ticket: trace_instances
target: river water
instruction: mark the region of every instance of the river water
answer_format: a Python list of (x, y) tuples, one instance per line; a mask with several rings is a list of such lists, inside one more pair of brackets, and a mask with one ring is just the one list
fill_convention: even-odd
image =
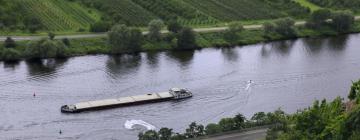
[[(152, 52), (133, 55), (110, 56), (102, 55), (75, 57), (63, 60), (55, 60), (51, 59), (33, 62), (5, 63), (0, 61), (0, 139), (21, 139), (48, 140), (52, 139), (107, 140), (113, 139), (120, 140), (135, 140), (140, 129), (130, 130), (125, 129), (124, 124), (127, 120), (142, 120), (157, 127), (169, 127), (180, 133), (193, 121), (203, 124), (219, 121), (220, 118), (232, 116), (240, 112), (248, 117), (259, 111), (269, 112), (280, 108), (289, 113), (308, 106), (316, 99), (326, 99), (331, 100), (339, 96), (346, 97), (352, 80), (360, 79), (360, 34), (318, 39), (303, 39), (283, 41), (229, 48), (212, 48), (193, 51), (173, 52)], [(173, 101), (151, 104), (76, 114), (63, 114), (59, 111), (61, 105), (93, 100), (119, 97), (165, 91), (172, 87), (185, 87), (193, 91), (195, 97), (181, 101)], [(248, 88), (248, 80), (255, 82)], [(36, 97), (32, 97), (35, 92)], [(61, 129), (62, 134), (58, 134)]]

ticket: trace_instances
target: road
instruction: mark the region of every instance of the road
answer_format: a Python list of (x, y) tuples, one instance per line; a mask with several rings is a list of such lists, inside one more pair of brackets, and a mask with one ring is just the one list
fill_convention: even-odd
[[(59, 35), (54, 38), (57, 39), (68, 38), (71, 39), (86, 38), (90, 38), (105, 37), (106, 35), (106, 33), (93, 33), (91, 34), (87, 34), (69, 35)], [(229, 27), (223, 26), (225, 27), (218, 27), (200, 28), (195, 28), (194, 31), (197, 32), (201, 33), (212, 32), (217, 32), (226, 30)], [(34, 40), (38, 40), (47, 36), (10, 36), (16, 41)], [(247, 29), (258, 29), (262, 28), (262, 25), (245, 25), (244, 28)], [(307, 22), (303, 21), (298, 21), (294, 24), (297, 26), (303, 25)], [(0, 36), (0, 41), (2, 41), (6, 40), (7, 36)], [(355, 19), (356, 20), (360, 20), (360, 16), (356, 16)], [(167, 30), (163, 30), (162, 33), (168, 33), (168, 31)], [(149, 32), (145, 31), (147, 32), (143, 32), (143, 34), (147, 34)]]
[(265, 129), (259, 129), (245, 132), (241, 133), (237, 133), (225, 135), (219, 136), (203, 139), (204, 140), (265, 140), (266, 136), (267, 128), (263, 128)]

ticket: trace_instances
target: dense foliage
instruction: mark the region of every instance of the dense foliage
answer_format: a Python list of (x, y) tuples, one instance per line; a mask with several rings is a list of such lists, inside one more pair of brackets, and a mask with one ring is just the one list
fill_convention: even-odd
[(333, 139), (335, 140), (358, 139), (360, 131), (360, 108), (359, 104), (355, 101), (359, 99), (360, 92), (358, 88), (360, 84), (360, 81), (354, 82), (349, 96), (351, 100), (345, 103), (342, 98), (338, 97), (334, 101), (330, 102), (323, 100), (321, 102), (317, 101), (314, 102), (313, 106), (301, 111), (299, 111), (295, 114), (284, 120), (290, 123), (284, 127), (276, 128), (271, 129), (268, 134), (267, 139), (281, 139), (285, 140), (302, 139), (317, 139), (322, 140)]
[(112, 53), (116, 54), (120, 53), (133, 52), (139, 51), (141, 48), (143, 37), (142, 33), (139, 29), (135, 28), (128, 27), (125, 25), (117, 25), (113, 27), (112, 28), (108, 34), (109, 42), (111, 46), (111, 49)]
[(36, 41), (31, 42), (27, 48), (26, 47), (25, 53), (29, 59), (33, 59), (52, 58), (59, 57), (63, 57), (67, 54), (65, 54), (66, 46), (64, 43), (58, 40), (54, 40), (47, 38), (43, 38), (42, 40)]

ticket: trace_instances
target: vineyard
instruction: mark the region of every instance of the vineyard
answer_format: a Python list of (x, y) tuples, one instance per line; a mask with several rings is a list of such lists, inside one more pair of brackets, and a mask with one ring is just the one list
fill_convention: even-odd
[(46, 30), (55, 31), (76, 31), (80, 29), (87, 29), (91, 24), (96, 22), (100, 18), (95, 11), (90, 12), (83, 7), (76, 3), (63, 0), (13, 0), (17, 3), (22, 6), (22, 10), (23, 10), (25, 15), (33, 16), (40, 20), (42, 24)]

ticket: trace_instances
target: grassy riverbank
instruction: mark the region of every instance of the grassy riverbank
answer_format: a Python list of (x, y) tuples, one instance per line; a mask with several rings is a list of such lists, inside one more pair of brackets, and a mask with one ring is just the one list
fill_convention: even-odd
[[(338, 32), (328, 26), (323, 26), (317, 29), (310, 29), (303, 26), (296, 26), (295, 29), (296, 32), (294, 36), (285, 36), (275, 33), (265, 35), (263, 29), (249, 29), (242, 31), (238, 33), (238, 38), (235, 43), (231, 43), (224, 38), (225, 32), (197, 33), (196, 37), (196, 41), (198, 48), (219, 47), (226, 47), (240, 45), (238, 46), (244, 45), (253, 44), (272, 41), (298, 38), (311, 37), (318, 37), (335, 36), (340, 34), (355, 33), (360, 32), (360, 23), (358, 20), (352, 27), (349, 31), (343, 32)], [(65, 51), (66, 57), (83, 55), (92, 54), (111, 54), (111, 48), (106, 37), (101, 38), (70, 39), (70, 44), (66, 47)], [(140, 51), (159, 51), (176, 49), (174, 46), (175, 43), (171, 41), (167, 41), (167, 34), (164, 34), (163, 41), (155, 42), (145, 39), (142, 46)], [(18, 41), (15, 48), (13, 48), (19, 52), (18, 58), (22, 59), (26, 59), (25, 51), (27, 46), (32, 42), (30, 41)], [(0, 55), (5, 50), (2, 42), (0, 45)]]

